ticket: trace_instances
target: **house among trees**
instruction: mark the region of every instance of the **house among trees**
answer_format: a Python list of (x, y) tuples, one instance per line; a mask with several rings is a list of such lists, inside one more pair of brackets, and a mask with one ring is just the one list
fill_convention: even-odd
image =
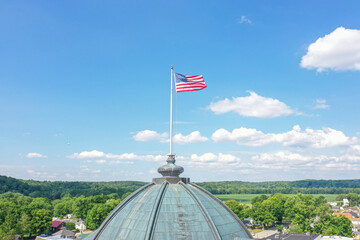
[(284, 232), (286, 233), (277, 233), (270, 236), (268, 236), (264, 239), (269, 240), (320, 240), (321, 238), (321, 234), (313, 234), (309, 232), (305, 233), (288, 233)]
[(66, 214), (65, 218), (66, 217), (68, 219), (73, 219), (75, 216), (72, 214)]
[(83, 220), (81, 219), (75, 223), (75, 229), (76, 229), (82, 232), (82, 231), (86, 230), (86, 226)]
[(353, 240), (353, 238), (341, 236), (322, 236), (320, 240)]
[(65, 227), (65, 223), (62, 221), (52, 221), (52, 222), (51, 226), (50, 231), (53, 232), (53, 233), (58, 231)]
[(43, 234), (39, 236), (37, 236), (35, 240), (54, 240), (71, 239), (75, 239), (75, 233), (72, 231), (66, 229), (66, 227), (63, 227), (62, 229), (54, 233), (50, 236)]
[(59, 231), (53, 234), (52, 236), (60, 236), (62, 238), (67, 238), (74, 239), (75, 237), (75, 233), (71, 231), (66, 229), (67, 228), (64, 228)]

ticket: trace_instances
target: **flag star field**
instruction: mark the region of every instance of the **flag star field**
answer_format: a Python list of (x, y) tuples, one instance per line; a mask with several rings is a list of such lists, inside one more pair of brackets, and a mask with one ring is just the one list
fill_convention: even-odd
[(0, 2), (0, 175), (24, 179), (75, 181), (100, 181), (129, 180), (150, 181), (154, 177), (158, 177), (157, 168), (165, 163), (169, 148), (170, 74), (172, 65), (177, 76), (174, 80), (173, 113), (173, 151), (176, 155), (177, 164), (184, 167), (183, 177), (190, 177), (192, 181), (222, 181), (226, 180), (255, 181), (315, 179), (359, 179), (360, 163), (360, 30), (359, 0), (275, 1), (246, 0), (240, 1), (159, 1), (95, 1), (89, 0), (69, 1), (31, 1), (5, 0)]

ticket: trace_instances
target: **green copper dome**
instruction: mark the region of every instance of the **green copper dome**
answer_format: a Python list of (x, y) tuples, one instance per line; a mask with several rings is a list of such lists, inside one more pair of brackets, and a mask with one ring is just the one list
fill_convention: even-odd
[(118, 205), (109, 215), (95, 232), (86, 238), (86, 240), (138, 240), (163, 239), (174, 240), (178, 239), (195, 240), (229, 240), (252, 239), (251, 235), (235, 214), (223, 203), (210, 193), (196, 185), (191, 183), (188, 178), (181, 178), (177, 176), (170, 176), (168, 175), (161, 178), (154, 178), (153, 182), (141, 188), (129, 196)]

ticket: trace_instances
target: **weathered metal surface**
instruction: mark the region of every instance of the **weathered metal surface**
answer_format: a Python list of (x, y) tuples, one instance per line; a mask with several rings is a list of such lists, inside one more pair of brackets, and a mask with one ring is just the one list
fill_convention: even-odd
[(175, 165), (175, 155), (170, 154), (169, 156), (168, 154), (167, 164), (162, 166), (158, 168), (158, 172), (164, 177), (179, 177), (180, 174), (184, 171), (183, 167)]
[(161, 177), (159, 178), (154, 178), (153, 177), (152, 182), (156, 184), (161, 184), (166, 181), (167, 182), (171, 184), (175, 184), (180, 182), (180, 181), (187, 184), (188, 183), (190, 183), (190, 178), (176, 177)]
[(217, 228), (223, 240), (244, 239), (252, 238), (251, 234), (250, 234), (242, 223), (240, 219), (238, 219), (236, 215), (232, 213), (232, 211), (222, 204), (222, 202), (212, 195), (203, 189), (196, 185), (190, 184), (188, 185), (201, 201), (203, 205), (206, 209)]
[(177, 184), (171, 184), (166, 181), (162, 181), (162, 184), (151, 184), (145, 187), (131, 195), (120, 204), (107, 218), (98, 230), (85, 240), (130, 240), (135, 239), (148, 240), (152, 239), (159, 240), (167, 239), (172, 240), (180, 239), (193, 240), (230, 240), (251, 239), (251, 236), (238, 218), (231, 211), (212, 195), (201, 188), (195, 185), (183, 183), (180, 178)]
[(167, 183), (169, 182), (163, 182), (161, 188), (158, 193), (156, 200), (155, 200), (151, 215), (149, 221), (147, 231), (145, 238), (147, 240), (153, 239), (153, 237), (155, 233), (156, 222), (158, 217), (165, 194), (167, 188), (169, 184)]
[(189, 193), (179, 184), (170, 184), (168, 187), (163, 200), (156, 224), (155, 234), (153, 239), (184, 239), (213, 240), (217, 240), (212, 231), (207, 220), (202, 211)]
[[(100, 227), (99, 232), (101, 231), (96, 238), (91, 238), (92, 235), (85, 239), (107, 240), (144, 239), (148, 226), (149, 221), (153, 207), (154, 202), (161, 186), (162, 185), (154, 185), (143, 191), (134, 198), (124, 207), (118, 212), (112, 213), (116, 216), (107, 216), (112, 219), (107, 225)], [(100, 228), (105, 227), (102, 229)]]

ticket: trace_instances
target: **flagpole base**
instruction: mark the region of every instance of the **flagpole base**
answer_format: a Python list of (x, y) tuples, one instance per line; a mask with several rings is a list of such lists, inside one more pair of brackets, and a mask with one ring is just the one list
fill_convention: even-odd
[(179, 178), (179, 175), (184, 172), (184, 171), (183, 167), (175, 165), (175, 155), (171, 154), (168, 155), (167, 164), (162, 166), (158, 168), (158, 172), (164, 177), (174, 177)]
[(190, 183), (190, 178), (174, 177), (162, 177), (158, 178), (154, 178), (153, 177), (152, 182), (156, 184), (161, 184), (166, 181), (167, 182), (170, 184), (176, 184), (180, 182), (182, 182), (186, 184)]

